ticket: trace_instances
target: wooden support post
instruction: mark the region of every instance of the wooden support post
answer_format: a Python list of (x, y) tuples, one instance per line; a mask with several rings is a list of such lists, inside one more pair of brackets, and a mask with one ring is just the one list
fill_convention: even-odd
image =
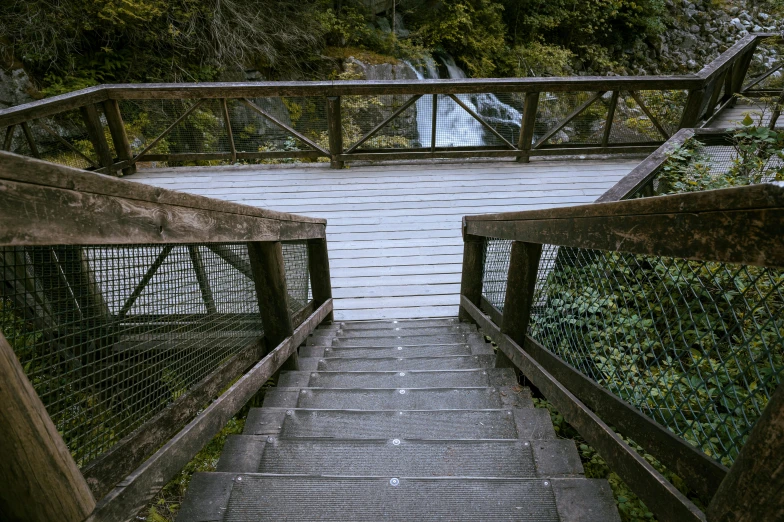
[(733, 69), (734, 73), (732, 83), (732, 94), (740, 92), (750, 64), (757, 46), (756, 41), (755, 44), (750, 47), (743, 56), (737, 58), (735, 64), (737, 65)]
[(784, 520), (784, 440), (784, 384), (779, 386), (751, 432), (747, 441), (709, 505), (707, 511), (708, 519), (712, 522), (750, 522), (768, 520)]
[[(268, 352), (273, 349), (294, 332), (288, 305), (288, 298), (282, 245), (278, 240), (268, 242), (253, 242), (248, 244), (248, 251), (256, 289), (260, 313), (264, 330), (264, 338)], [(284, 365), (283, 369), (296, 370), (298, 366), (297, 354), (295, 351), (290, 358)]]
[(40, 158), (40, 154), (36, 143), (33, 135), (29, 126), (27, 122), (22, 122), (21, 126), (31, 152), (32, 156), (36, 158)]
[(220, 101), (222, 101), (222, 108), (225, 128), (227, 133), (230, 148), (231, 156), (231, 164), (236, 163), (237, 159), (236, 147), (233, 136), (233, 132), (231, 126), (231, 122), (226, 99), (224, 98)]
[(724, 82), (727, 71), (723, 71), (711, 84), (710, 95), (705, 112), (705, 117), (710, 118), (714, 114)]
[(784, 107), (784, 88), (781, 94), (778, 99), (771, 115), (769, 125), (769, 129), (773, 130), (774, 129), (782, 111), (782, 107)]
[(341, 117), (341, 100), (339, 96), (329, 96), (327, 99), (327, 117), (329, 141), (329, 150), (331, 157), (331, 168), (338, 169), (343, 168), (344, 162), (337, 159), (343, 152), (342, 124)]
[(724, 89), (723, 94), (721, 100), (722, 105), (730, 100), (733, 105), (734, 103), (734, 94), (732, 89), (734, 74), (735, 64), (729, 66), (725, 72), (724, 81)]
[(433, 93), (432, 98), (431, 128), (431, 144), (430, 149), (433, 154), (435, 151), (436, 146), (437, 126), (437, 117), (438, 95)]
[[(327, 242), (325, 238), (311, 239), (307, 242), (308, 255), (308, 261), (313, 300), (316, 308), (320, 307), (323, 303), (332, 298), (332, 291), (330, 277), (329, 259)], [(330, 324), (333, 320), (333, 314), (331, 311), (324, 321)]]
[[(482, 237), (465, 234), (465, 227), (463, 227), (464, 232), (463, 236), (464, 244), (464, 249), (461, 282), (461, 295), (465, 296), (472, 303), (479, 307), (482, 293), (482, 281), (484, 250), (484, 238)], [(459, 312), (459, 321), (474, 322), (470, 315), (461, 305)]]
[(602, 139), (602, 146), (607, 147), (610, 139), (614, 116), (617, 106), (619, 95), (619, 91), (613, 91), (611, 97), (610, 101)]
[[(118, 102), (115, 100), (108, 100), (103, 103), (104, 112), (106, 116), (108, 126), (111, 134), (114, 147), (117, 158), (121, 161), (131, 161), (133, 157), (132, 149), (127, 135)], [(124, 175), (129, 175), (136, 172), (136, 164), (131, 164), (121, 170)]]
[(530, 161), (530, 152), (534, 136), (535, 125), (540, 93), (535, 92), (526, 93), (524, 103), (520, 134), (518, 144), (518, 148), (521, 152), (517, 159), (518, 162), (527, 163)]
[(203, 260), (197, 246), (189, 246), (188, 248), (192, 263), (203, 300), (208, 314), (216, 314), (217, 312), (214, 298)]
[(16, 127), (15, 125), (11, 125), (6, 128), (6, 133), (3, 145), (3, 150), (10, 151), (12, 145), (13, 135)]
[(690, 90), (687, 100), (679, 125), (679, 129), (684, 128), (692, 128), (696, 126), (700, 118), (703, 105), (703, 100), (705, 96), (705, 90), (704, 86), (702, 88)]
[(81, 522), (93, 511), (96, 503), (85, 480), (42, 403), (25, 374), (12, 348), (2, 334), (0, 334), (0, 438), (0, 445), (3, 449), (3, 457), (0, 466), (0, 512), (5, 520)]
[(80, 108), (81, 114), (97, 156), (99, 165), (104, 169), (107, 174), (114, 175), (115, 173), (113, 157), (106, 139), (97, 109), (95, 105), (90, 104)]
[[(542, 244), (527, 243), (515, 241), (512, 244), (503, 313), (503, 322), (501, 326), (501, 333), (507, 335), (520, 346), (524, 346), (525, 339), (529, 323), (542, 249)], [(500, 349), (497, 353), (496, 367), (511, 367), (515, 366)]]

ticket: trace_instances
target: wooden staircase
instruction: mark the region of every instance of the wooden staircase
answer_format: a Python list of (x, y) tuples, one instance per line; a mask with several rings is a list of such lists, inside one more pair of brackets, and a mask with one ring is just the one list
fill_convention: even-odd
[(262, 408), (251, 410), (243, 434), (228, 439), (215, 472), (195, 474), (177, 520), (191, 522), (281, 520), (465, 520), (608, 521), (619, 520), (610, 488), (605, 480), (586, 479), (573, 441), (557, 439), (547, 410), (534, 408), (529, 389), (519, 385), (512, 368), (496, 368), (493, 348), (475, 326), (448, 319), (338, 323), (320, 327), (299, 350), (299, 371), (282, 372), (277, 387), (267, 391)]

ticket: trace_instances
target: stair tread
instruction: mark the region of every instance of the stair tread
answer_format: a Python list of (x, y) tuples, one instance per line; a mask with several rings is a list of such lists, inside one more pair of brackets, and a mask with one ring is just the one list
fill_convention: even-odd
[(565, 520), (559, 513), (568, 513), (576, 498), (590, 499), (592, 509), (580, 520), (613, 522), (619, 519), (607, 481), (595, 479), (483, 478), (337, 477), (263, 474), (257, 473), (200, 473), (193, 476), (191, 490), (180, 511), (178, 521), (200, 522), (226, 520), (239, 522), (265, 520), (318, 520), (342, 522), (376, 520), (406, 521), (413, 520), (492, 521), (504, 520), (541, 522)]
[[(424, 335), (463, 334), (472, 333), (477, 333), (476, 328), (465, 324), (454, 324), (454, 325), (415, 327), (411, 327), (401, 326), (387, 329), (361, 330), (344, 329), (344, 328), (332, 331), (343, 337), (360, 338), (387, 337), (391, 336), (412, 337)], [(319, 335), (315, 331), (313, 335)]]
[(282, 372), (277, 386), (305, 387), (310, 386), (325, 388), (368, 387), (401, 387), (412, 388), (469, 386), (514, 386), (517, 382), (515, 372), (509, 368), (490, 368), (482, 370), (446, 370), (424, 371), (419, 370), (402, 372), (391, 371), (379, 372)]
[(492, 348), (488, 345), (475, 345), (462, 343), (460, 344), (441, 344), (417, 346), (359, 347), (331, 346), (304, 346), (299, 349), (299, 356), (304, 357), (342, 357), (363, 358), (396, 357), (424, 357), (448, 355), (471, 355), (492, 354)]
[(353, 346), (360, 347), (414, 346), (438, 345), (443, 344), (464, 344), (468, 342), (471, 337), (466, 334), (445, 334), (441, 335), (401, 336), (363, 337), (354, 337), (336, 336), (332, 341), (332, 346), (338, 346), (349, 347)]
[(401, 327), (411, 328), (422, 327), (456, 325), (461, 324), (457, 319), (451, 318), (446, 318), (442, 319), (423, 319), (401, 320), (360, 321), (348, 321), (339, 323), (340, 328), (344, 330), (364, 330), (366, 329), (379, 330)]
[(491, 368), (495, 366), (495, 357), (491, 355), (473, 355), (471, 356), (445, 356), (425, 357), (389, 358), (351, 358), (347, 357), (331, 358), (311, 358), (303, 357), (299, 359), (300, 370), (309, 371), (390, 371), (457, 369), (476, 369)]

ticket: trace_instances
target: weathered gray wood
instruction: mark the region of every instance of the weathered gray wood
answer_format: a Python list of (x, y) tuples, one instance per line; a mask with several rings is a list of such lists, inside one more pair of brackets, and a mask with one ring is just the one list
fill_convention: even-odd
[(216, 314), (217, 311), (212, 291), (203, 260), (197, 246), (190, 245), (188, 249), (192, 264), (200, 290), (204, 304), (208, 314)]
[(737, 67), (733, 68), (733, 75), (732, 92), (736, 93), (740, 92), (755, 50), (759, 41), (755, 39), (742, 54), (737, 57), (736, 60)]
[(27, 122), (22, 122), (21, 125), (24, 134), (32, 155), (33, 157), (37, 158), (41, 157), (34, 137)]
[(0, 510), (5, 520), (81, 522), (94, 509), (95, 501), (83, 477), (45, 408), (25, 374), (12, 348), (4, 336), (0, 333), (0, 415), (0, 445), (3, 449), (3, 457), (0, 466)]
[(633, 194), (641, 187), (650, 181), (657, 174), (658, 170), (668, 159), (673, 150), (679, 147), (694, 135), (693, 129), (681, 129), (671, 138), (652, 154), (645, 159), (627, 175), (601, 196), (597, 199), (597, 203), (619, 201), (628, 197)]
[(278, 120), (278, 119), (249, 100), (245, 99), (241, 99), (242, 102), (253, 110), (266, 118), (284, 131), (289, 133), (312, 148), (317, 151), (322, 155), (329, 157), (330, 156), (329, 152), (320, 147), (320, 146), (308, 138), (291, 127)]
[(688, 96), (679, 124), (679, 129), (695, 127), (700, 119), (703, 106), (703, 101), (705, 97), (705, 90), (702, 86), (701, 88), (690, 90)]
[(744, 93), (748, 90), (757, 85), (772, 75), (776, 72), (784, 68), (784, 62), (770, 68), (766, 72), (759, 76), (755, 78), (750, 82), (746, 85), (741, 88), (741, 92)]
[(46, 98), (0, 110), (0, 128), (36, 119), (50, 116), (78, 108), (84, 105), (104, 102), (108, 96), (107, 85), (90, 87), (61, 95)]
[(229, 142), (231, 157), (231, 163), (236, 163), (237, 159), (237, 153), (232, 130), (230, 116), (227, 105), (227, 101), (224, 97), (221, 101), (221, 105), (224, 121), (224, 126), (227, 133), (227, 137)]
[(525, 94), (520, 134), (518, 144), (518, 149), (522, 152), (517, 158), (517, 162), (525, 163), (529, 163), (529, 152), (531, 149), (534, 136), (536, 118), (537, 116), (540, 92), (530, 92)]
[(767, 520), (784, 520), (784, 385), (779, 385), (749, 436), (733, 466), (708, 507), (709, 520), (717, 522), (753, 522)]
[(351, 153), (373, 136), (382, 128), (416, 102), (422, 95), (413, 95), (405, 103), (388, 117), (381, 122), (344, 152), (347, 154)]
[[(529, 323), (542, 249), (542, 244), (525, 243), (517, 241), (512, 243), (503, 313), (504, 319), (500, 327), (501, 334), (506, 335), (519, 345), (524, 345)], [(507, 356), (500, 349), (497, 353), (496, 367), (509, 367), (513, 366)]]
[(642, 254), (777, 267), (784, 266), (784, 246), (780, 233), (784, 224), (784, 189), (775, 185), (762, 184), (753, 186), (639, 199), (539, 211), (466, 217), (468, 234), (545, 244), (621, 251)]
[(755, 47), (760, 40), (775, 36), (778, 36), (774, 33), (760, 33), (756, 34), (750, 34), (745, 36), (739, 40), (724, 52), (698, 72), (697, 76), (706, 80), (713, 76), (717, 75), (735, 64), (739, 56), (754, 46)]
[(79, 108), (86, 127), (90, 140), (97, 155), (99, 166), (104, 168), (109, 175), (114, 175), (115, 173), (113, 157), (106, 139), (97, 109), (95, 105), (91, 104)]
[[(184, 161), (231, 160), (232, 156), (230, 152), (214, 152), (212, 153), (180, 153), (158, 154), (145, 154), (136, 158), (136, 162), (143, 161)], [(255, 152), (236, 152), (236, 158), (249, 160), (254, 159), (306, 158), (313, 159), (323, 157), (322, 153), (318, 151), (299, 150), (301, 151), (277, 151)]]
[(480, 303), (479, 307), (482, 312), (489, 316), (493, 323), (502, 328), (503, 320), (503, 316), (502, 312), (491, 303), (483, 296), (481, 296)]
[(104, 114), (105, 114), (117, 157), (120, 161), (127, 162), (128, 166), (122, 168), (123, 175), (130, 175), (136, 172), (136, 166), (130, 162), (133, 158), (132, 149), (126, 132), (119, 105), (116, 100), (106, 100), (103, 104)]
[(555, 126), (548, 131), (534, 144), (533, 148), (536, 149), (540, 147), (572, 120), (578, 116), (590, 106), (602, 97), (605, 93), (605, 91), (599, 91), (582, 104), (576, 108), (565, 117)]
[(327, 96), (327, 120), (329, 143), (329, 151), (331, 159), (331, 167), (337, 169), (343, 168), (344, 164), (340, 157), (343, 153), (342, 119), (341, 118), (341, 100), (339, 96)]
[(269, 350), (291, 335), (293, 330), (288, 304), (288, 295), (285, 276), (285, 268), (281, 242), (254, 242), (248, 244), (248, 249), (262, 322), (264, 329), (265, 342)]
[[(464, 244), (460, 294), (465, 297), (471, 302), (478, 305), (480, 301), (482, 293), (482, 281), (483, 263), (485, 243), (484, 238), (476, 236), (468, 235), (464, 234), (463, 238)], [(459, 313), (459, 321), (471, 321), (470, 315), (461, 307)]]
[(531, 356), (508, 336), (501, 333), (499, 328), (474, 305), (463, 298), (461, 303), (483, 330), (485, 334), (490, 336), (509, 359), (542, 393), (555, 407), (562, 416), (599, 452), (612, 470), (618, 474), (656, 516), (658, 520), (675, 522), (690, 521), (706, 521), (705, 516), (688, 498), (679, 491), (636, 451), (623, 441), (597, 414), (593, 412)]
[(230, 247), (222, 245), (206, 245), (209, 250), (210, 250), (220, 257), (234, 268), (250, 279), (253, 279), (252, 269), (248, 260), (237, 254)]
[[(330, 273), (328, 248), (326, 239), (310, 239), (307, 244), (308, 258), (308, 262), (313, 300), (318, 307), (332, 297), (331, 275)], [(331, 323), (333, 320), (331, 313), (324, 321)]]
[(131, 159), (131, 164), (134, 164), (150, 150), (161, 140), (165, 137), (182, 121), (186, 118), (202, 104), (204, 100), (197, 100), (180, 116), (171, 124), (158, 136), (154, 139), (137, 155)]
[(206, 443), (210, 441), (248, 401), (297, 349), (332, 309), (332, 300), (325, 303), (294, 331), (293, 335), (284, 340), (195, 418), (100, 501), (86, 522), (128, 522), (154, 497), (158, 490), (180, 471)]
[[(292, 323), (294, 326), (295, 330), (318, 308), (313, 300), (311, 300), (300, 310), (292, 314)], [(326, 316), (322, 322), (322, 324), (329, 324), (329, 318), (333, 316), (331, 313), (327, 316)]]
[(173, 437), (190, 420), (227, 386), (261, 358), (263, 341), (259, 339), (226, 361), (212, 373), (196, 384), (169, 406), (95, 460), (89, 463), (82, 471), (95, 497), (99, 499), (103, 497), (158, 449)]
[[(648, 108), (645, 104), (642, 99), (636, 91), (631, 91), (631, 95), (640, 108), (646, 115), (657, 130), (663, 137), (666, 140), (670, 138), (669, 134), (660, 123), (658, 120)], [(715, 100), (714, 103), (715, 106)]]
[(482, 118), (481, 116), (474, 111), (454, 94), (450, 94), (447, 96), (467, 112), (486, 129), (497, 138), (501, 140), (505, 144), (512, 150), (516, 150), (516, 147), (505, 138)]
[(13, 137), (16, 125), (9, 125), (6, 130), (6, 132), (3, 146), (3, 150), (7, 151), (11, 149)]
[(101, 166), (93, 159), (83, 153), (66, 140), (50, 127), (42, 121), (39, 120), (35, 123), (46, 132), (57, 140), (68, 149), (84, 159), (92, 166), (97, 169)]

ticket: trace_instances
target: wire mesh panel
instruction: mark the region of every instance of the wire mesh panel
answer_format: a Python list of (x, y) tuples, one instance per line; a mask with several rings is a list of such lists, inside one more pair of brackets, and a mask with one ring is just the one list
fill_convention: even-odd
[(779, 381), (784, 367), (784, 315), (784, 277), (780, 270), (602, 251), (560, 248), (553, 267), (534, 301), (544, 304), (534, 310), (529, 333), (543, 345), (596, 382), (725, 464), (732, 463)]
[[(79, 110), (70, 110), (51, 116), (26, 122), (27, 131), (20, 125), (15, 126), (12, 130), (11, 152), (27, 156), (36, 156), (42, 159), (54, 163), (79, 168), (85, 168), (97, 166), (97, 155), (91, 142), (81, 114)], [(31, 149), (30, 140), (32, 140), (36, 150)]]
[(784, 53), (784, 44), (779, 37), (774, 37), (763, 40), (757, 47), (755, 51), (755, 60), (752, 60), (742, 86), (749, 86), (748, 94), (754, 94), (754, 91), (779, 90), (784, 89)]
[[(596, 93), (590, 92), (544, 92), (540, 94), (534, 133), (534, 139), (538, 141), (565, 119), (574, 111), (591, 100)], [(575, 143), (580, 144), (596, 144), (600, 142), (606, 119), (607, 111), (606, 100), (600, 100), (594, 102), (548, 139), (545, 143), (550, 145)], [(606, 93), (604, 97), (609, 99), (611, 93)]]
[(308, 259), (307, 241), (294, 241), (290, 242), (283, 242), (282, 246), (284, 262), (285, 275), (289, 300), (288, 306), (291, 313), (295, 313), (307, 305), (310, 300), (309, 270)]
[(218, 368), (221, 364), (259, 339), (263, 333), (246, 244), (194, 244), (172, 245), (1, 247), (0, 251), (3, 274), (0, 308), (0, 328), (14, 349), (26, 373), (79, 466), (84, 466), (136, 429)]

